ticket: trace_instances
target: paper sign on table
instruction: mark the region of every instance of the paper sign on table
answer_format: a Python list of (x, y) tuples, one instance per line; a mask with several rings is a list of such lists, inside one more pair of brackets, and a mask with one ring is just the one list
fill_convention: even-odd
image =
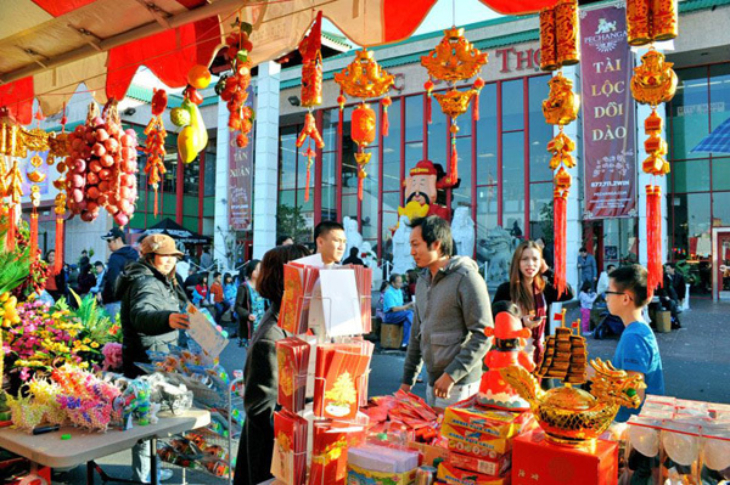
[(198, 343), (205, 352), (214, 358), (219, 356), (228, 343), (228, 341), (210, 320), (199, 310), (193, 304), (188, 304), (186, 309), (189, 319), (189, 327), (187, 331), (190, 337)]

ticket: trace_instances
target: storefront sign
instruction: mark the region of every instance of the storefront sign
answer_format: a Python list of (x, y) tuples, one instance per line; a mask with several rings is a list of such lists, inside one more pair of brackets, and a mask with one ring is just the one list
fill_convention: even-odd
[(247, 147), (241, 149), (236, 146), (236, 138), (238, 132), (230, 132), (229, 141), (229, 172), (228, 176), (229, 182), (228, 200), (229, 224), (231, 229), (237, 231), (247, 231), (252, 229), (252, 198), (253, 176), (253, 133), (249, 134), (250, 141)]
[(636, 156), (634, 114), (634, 102), (630, 90), (630, 81), (633, 70), (633, 57), (627, 42), (624, 7), (607, 7), (600, 9), (581, 12), (581, 55), (583, 138), (585, 220), (627, 217), (635, 215), (636, 207)]
[(513, 47), (508, 47), (501, 49), (497, 49), (493, 52), (499, 62), (501, 73), (511, 73), (514, 71), (521, 71), (528, 70), (535, 71), (539, 70), (540, 62), (540, 51), (539, 47), (526, 49), (517, 49)]

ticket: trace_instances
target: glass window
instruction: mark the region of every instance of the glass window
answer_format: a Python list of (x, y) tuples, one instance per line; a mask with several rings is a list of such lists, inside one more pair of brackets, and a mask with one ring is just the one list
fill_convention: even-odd
[(323, 129), (322, 136), (325, 144), (324, 151), (333, 151), (337, 149), (337, 126), (339, 122), (339, 108), (324, 111), (323, 120)]
[(730, 117), (730, 63), (716, 65), (710, 66), (710, 94), (711, 130), (717, 128), (722, 122)]
[(383, 137), (383, 190), (399, 190), (401, 186), (401, 174), (400, 170), (401, 162), (400, 158), (401, 154), (401, 98), (393, 99), (393, 103), (388, 111), (389, 121), (389, 137)]
[[(343, 194), (347, 194), (356, 193), (357, 189), (357, 164), (355, 160), (354, 155), (357, 149), (356, 145), (349, 136), (343, 136), (342, 171), (342, 188)], [(347, 125), (349, 131), (349, 121)]]
[[(461, 206), (472, 207), (472, 195), (471, 191), (472, 181), (472, 145), (472, 141), (471, 137), (457, 138), (456, 142), (458, 157), (458, 172), (460, 180), (460, 186), (456, 189), (452, 190), (452, 194), (451, 209)], [(444, 168), (448, 171), (448, 162)]]
[(342, 202), (343, 217), (348, 216), (352, 218), (357, 219), (357, 213), (358, 201), (356, 192), (350, 195), (343, 195)]
[(497, 216), (498, 212), (497, 191), (497, 186), (491, 186), (487, 187), (477, 187), (477, 230), (476, 234), (477, 246), (477, 259), (480, 264), (487, 260), (491, 257), (490, 250), (488, 243), (488, 236), (491, 231), (497, 228), (498, 220)]
[(502, 98), (501, 102), (502, 110), (502, 127), (503, 131), (522, 130), (524, 126), (524, 117), (523, 100), (524, 92), (522, 79), (518, 79), (512, 81), (502, 82)]
[(448, 122), (448, 118), (441, 110), (435, 98), (433, 98), (432, 103), (432, 124), (427, 124), (428, 134), (428, 158), (435, 163), (441, 163), (442, 166), (447, 158), (447, 144), (449, 139)]
[(529, 79), (529, 132), (530, 182), (552, 180), (552, 172), (549, 167), (549, 163), (551, 156), (547, 150), (547, 145), (553, 136), (553, 126), (546, 123), (542, 111), (542, 101), (548, 97), (549, 89), (548, 82), (551, 76), (537, 76)]
[(712, 194), (713, 208), (713, 226), (730, 226), (730, 192), (717, 192)]
[(401, 193), (399, 192), (384, 192), (383, 195), (383, 211), (389, 211), (397, 213), (397, 210), (400, 205)]
[(552, 183), (539, 183), (530, 185), (530, 206), (529, 237), (534, 240), (542, 236), (548, 242), (553, 241), (553, 187)]
[(515, 237), (523, 236), (525, 227), (524, 220), (525, 189), (524, 176), (524, 132), (514, 132), (503, 134), (503, 182), (502, 186), (503, 214), (503, 222), (504, 228), (512, 232)]
[(405, 177), (409, 176), (410, 169), (414, 168), (417, 163), (423, 159), (423, 142), (417, 141), (419, 142), (405, 143)]
[(695, 160), (691, 161), (672, 162), (672, 167), (674, 186), (674, 192), (680, 193), (687, 192), (695, 192), (708, 190), (710, 186), (710, 169), (708, 160)]
[(712, 160), (712, 184), (714, 190), (730, 190), (730, 158), (718, 158)]
[(378, 202), (379, 188), (378, 183), (379, 171), (378, 148), (371, 148), (366, 151), (372, 154), (369, 162), (365, 167), (367, 175), (364, 181), (362, 207), (362, 236), (366, 239), (376, 239), (378, 232), (377, 224), (378, 222)]
[(322, 169), (322, 182), (323, 186), (336, 185), (336, 152), (330, 152), (328, 153), (323, 153), (322, 156), (321, 171)]
[[(210, 151), (209, 149), (206, 153), (204, 176), (205, 176), (204, 183), (204, 197), (211, 197), (215, 196), (216, 180), (216, 150)], [(253, 180), (254, 175), (252, 170), (250, 176)], [(253, 157), (253, 149), (249, 152)], [(211, 146), (215, 148), (215, 143)], [(208, 147), (211, 147), (210, 142)]]
[(297, 128), (296, 125), (281, 127), (279, 161), (279, 190), (292, 189), (296, 187), (296, 154), (297, 150), (296, 146)]
[(415, 96), (410, 96), (406, 98), (406, 118), (405, 122), (406, 126), (406, 141), (422, 140), (423, 136), (423, 125), (424, 121), (423, 104), (423, 95), (417, 95)]
[(705, 136), (709, 133), (708, 98), (708, 91), (707, 80), (708, 72), (706, 67), (699, 68), (681, 69), (677, 71), (679, 82), (676, 94), (671, 103), (670, 111), (672, 118), (672, 136), (668, 137), (672, 144), (670, 156), (674, 159), (703, 158), (706, 154), (689, 152)]
[(496, 84), (488, 84), (482, 90), (480, 96), (480, 119), (477, 123), (477, 174), (476, 181), (477, 185), (493, 184), (497, 184), (497, 138), (498, 134), (497, 129), (497, 115)]
[(672, 207), (672, 224), (674, 236), (673, 250), (677, 253), (694, 255), (699, 254), (704, 257), (711, 251), (710, 232), (711, 227), (710, 198), (710, 193), (700, 194), (675, 194), (670, 200)]
[[(199, 159), (194, 163), (183, 165), (183, 178), (184, 184), (183, 193), (186, 195), (197, 196), (199, 191), (199, 184), (200, 166)], [(211, 160), (215, 160), (214, 156), (210, 158), (206, 157), (206, 166)]]

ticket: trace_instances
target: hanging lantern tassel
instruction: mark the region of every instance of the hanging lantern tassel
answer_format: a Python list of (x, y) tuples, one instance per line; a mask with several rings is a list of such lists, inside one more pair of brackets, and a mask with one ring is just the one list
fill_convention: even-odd
[(311, 140), (310, 145), (304, 154), (305, 157), (306, 155), (307, 161), (306, 182), (304, 198), (305, 202), (309, 201), (310, 188), (311, 174), (311, 167), (313, 163), (313, 159), (316, 157), (316, 153), (311, 147)]
[(457, 127), (454, 119), (451, 119), (451, 154), (449, 164), (449, 170), (447, 178), (448, 180), (448, 185), (454, 186), (458, 181), (458, 155), (456, 141), (456, 131), (458, 131), (458, 127)]
[(385, 138), (389, 135), (389, 126), (388, 109), (392, 104), (392, 100), (389, 96), (384, 97), (381, 102), (383, 109), (382, 133)]
[(6, 235), (6, 248), (8, 252), (12, 252), (15, 248), (16, 238), (16, 204), (11, 204), (8, 211), (7, 215), (8, 219), (8, 227)]
[(475, 81), (473, 86), (476, 92), (472, 101), (472, 117), (474, 121), (479, 121), (480, 117), (479, 108), (480, 94), (481, 90), (485, 85), (485, 81), (481, 78), (477, 78)]
[(567, 210), (567, 191), (563, 191), (559, 189), (555, 189), (554, 194), (554, 239), (555, 251), (554, 260), (555, 268), (554, 281), (558, 294), (562, 296), (566, 291), (566, 238), (567, 222), (566, 218)]
[(55, 263), (53, 270), (53, 274), (56, 275), (60, 273), (63, 265), (64, 245), (64, 218), (66, 201), (66, 197), (64, 193), (60, 193), (55, 200), (56, 226), (55, 252), (56, 256)]
[(426, 90), (427, 97), (426, 104), (426, 118), (428, 124), (432, 124), (432, 93), (434, 86), (434, 84), (430, 79), (423, 85)]
[(30, 219), (30, 254), (31, 262), (35, 261), (38, 257), (38, 214), (36, 208), (34, 207), (31, 214)]
[(155, 219), (158, 215), (158, 189), (159, 185), (156, 183), (152, 185), (152, 186), (154, 194), (154, 203), (153, 210)]
[(368, 174), (364, 169), (365, 165), (369, 163), (372, 153), (362, 151), (362, 145), (359, 151), (355, 154), (355, 158), (358, 165), (358, 200), (362, 201), (363, 197), (363, 190), (364, 180)]
[(661, 188), (658, 186), (647, 185), (647, 258), (648, 280), (647, 284), (649, 289), (652, 293), (658, 287), (663, 286), (662, 249), (661, 236), (662, 231), (661, 210)]
[(343, 132), (344, 114), (344, 106), (346, 102), (346, 99), (341, 89), (340, 95), (336, 98), (340, 108), (339, 111), (339, 122), (337, 130), (338, 137), (342, 137), (341, 136)]

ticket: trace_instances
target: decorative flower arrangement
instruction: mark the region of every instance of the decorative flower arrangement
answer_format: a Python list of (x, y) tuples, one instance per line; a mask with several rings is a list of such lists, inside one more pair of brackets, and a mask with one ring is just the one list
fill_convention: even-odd
[(27, 381), (34, 373), (48, 373), (54, 368), (66, 363), (75, 364), (82, 368), (88, 368), (89, 363), (84, 361), (79, 354), (83, 352), (98, 352), (99, 343), (80, 336), (83, 326), (79, 320), (71, 316), (67, 309), (59, 309), (38, 301), (30, 301), (17, 305), (17, 312), (21, 323), (11, 326), (6, 319), (3, 323), (5, 349), (17, 356), (11, 372), (20, 372), (20, 380)]

